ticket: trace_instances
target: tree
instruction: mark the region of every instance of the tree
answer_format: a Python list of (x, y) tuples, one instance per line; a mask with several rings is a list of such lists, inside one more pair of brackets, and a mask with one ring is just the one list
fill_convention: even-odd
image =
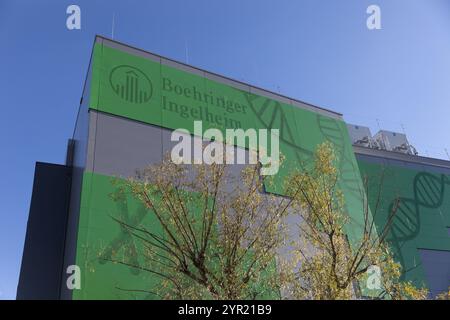
[[(285, 260), (282, 273), (287, 292), (290, 297), (303, 299), (345, 299), (356, 298), (358, 293), (358, 285), (366, 276), (371, 267), (379, 268), (381, 277), (377, 279), (379, 288), (378, 293), (378, 298), (405, 299), (424, 299), (427, 295), (427, 290), (417, 289), (412, 283), (400, 281), (401, 271), (400, 265), (395, 262), (386, 240), (389, 229), (398, 207), (398, 201), (392, 208), (388, 216), (386, 225), (377, 229), (375, 221), (370, 212), (367, 199), (368, 189), (361, 193), (363, 205), (363, 209), (361, 213), (364, 217), (362, 226), (352, 225), (345, 208), (343, 195), (338, 186), (339, 174), (335, 164), (338, 159), (330, 143), (324, 143), (318, 147), (312, 168), (297, 171), (287, 183), (288, 196), (294, 200), (295, 212), (302, 217), (299, 227), (298, 237), (293, 244), (293, 256), (289, 262)], [(349, 244), (346, 230), (349, 226), (358, 230), (359, 235)]]
[(279, 282), (275, 271), (276, 250), (284, 241), (284, 218), (292, 201), (288, 199), (278, 199), (273, 195), (262, 193), (263, 183), (259, 174), (260, 167), (256, 165), (245, 166), (237, 176), (231, 165), (222, 164), (200, 165), (176, 165), (167, 158), (160, 164), (149, 166), (132, 179), (115, 181), (118, 191), (112, 195), (114, 199), (122, 199), (126, 196), (132, 196), (146, 206), (150, 215), (155, 216), (159, 227), (142, 225), (132, 226), (115, 217), (113, 218), (142, 242), (144, 248), (142, 255), (145, 262), (138, 265), (131, 265), (123, 259), (111, 259), (112, 262), (128, 265), (151, 273), (162, 280), (158, 290), (148, 290), (157, 297), (171, 299), (246, 299), (279, 298)]
[[(345, 208), (344, 196), (338, 186), (339, 173), (335, 165), (337, 158), (330, 143), (324, 143), (317, 148), (312, 166), (300, 168), (290, 175), (285, 184), (286, 198), (263, 192), (263, 181), (259, 176), (259, 165), (248, 165), (237, 174), (235, 168), (227, 164), (176, 165), (167, 158), (160, 164), (150, 166), (132, 179), (115, 181), (119, 191), (113, 195), (113, 199), (122, 199), (127, 196), (134, 197), (148, 209), (148, 214), (153, 216), (158, 226), (130, 225), (115, 217), (116, 221), (143, 244), (141, 264), (131, 264), (122, 259), (110, 259), (115, 263), (125, 264), (153, 274), (161, 279), (161, 285), (156, 289), (148, 290), (156, 297), (166, 299), (238, 299), (284, 298), (293, 299), (348, 299), (362, 297), (357, 285), (366, 278), (368, 269), (375, 265), (381, 270), (378, 297), (394, 299), (426, 299), (427, 290), (416, 288), (412, 283), (400, 281), (401, 267), (395, 261), (386, 241), (386, 236), (398, 204), (393, 206), (386, 225), (383, 229), (376, 229), (365, 194), (362, 213), (364, 219), (359, 238), (349, 244), (346, 229), (351, 222)], [(297, 236), (288, 238), (286, 223), (287, 216), (297, 216), (301, 222), (296, 232)], [(279, 254), (281, 248), (288, 251), (288, 259)], [(271, 178), (265, 177), (264, 183), (271, 183)]]

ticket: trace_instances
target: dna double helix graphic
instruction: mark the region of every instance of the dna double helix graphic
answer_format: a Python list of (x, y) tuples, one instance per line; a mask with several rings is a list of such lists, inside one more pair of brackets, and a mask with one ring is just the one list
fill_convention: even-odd
[[(392, 245), (396, 257), (401, 264), (405, 266), (405, 260), (401, 250), (404, 243), (413, 239), (420, 233), (420, 207), (436, 209), (441, 206), (444, 198), (445, 185), (450, 184), (450, 180), (447, 176), (443, 174), (439, 176), (431, 174), (427, 172), (420, 172), (415, 176), (413, 184), (414, 198), (410, 198), (402, 197), (391, 202), (389, 206), (389, 212), (393, 211), (395, 206), (397, 206), (390, 230), (387, 240)], [(356, 171), (353, 165), (353, 161), (349, 158), (343, 134), (344, 134), (336, 120), (318, 115), (318, 124), (321, 131), (325, 138), (333, 144), (341, 157), (340, 167), (342, 184), (341, 187), (350, 192), (358, 199), (362, 199), (363, 193), (355, 173)]]
[(363, 198), (363, 191), (361, 188), (360, 180), (357, 167), (355, 169), (354, 160), (350, 158), (350, 154), (353, 154), (353, 150), (346, 150), (353, 147), (345, 142), (344, 132), (335, 119), (319, 115), (317, 117), (318, 126), (325, 139), (333, 145), (339, 159), (339, 163), (338, 167), (340, 174), (340, 179), (339, 186), (342, 190), (347, 192), (361, 202)]
[(407, 266), (408, 266), (402, 253), (402, 248), (405, 243), (417, 237), (420, 231), (421, 224), (420, 213), (421, 208), (437, 209), (442, 205), (444, 198), (444, 194), (446, 185), (450, 185), (450, 180), (445, 174), (437, 175), (426, 172), (420, 172), (414, 177), (413, 184), (413, 198), (401, 197), (392, 201), (389, 206), (389, 212), (395, 211), (387, 240), (392, 246), (394, 250), (395, 256), (404, 268), (408, 271)]
[[(280, 140), (293, 151), (296, 157), (297, 163), (301, 165), (311, 161), (313, 156), (314, 152), (301, 147), (301, 142), (303, 138), (297, 135), (296, 127), (293, 127), (292, 122), (287, 120), (292, 117), (287, 114), (284, 107), (278, 101), (263, 97), (251, 94), (246, 94), (246, 98), (259, 123), (268, 129), (279, 129)], [(349, 156), (349, 152), (354, 152), (351, 150), (347, 150), (343, 131), (336, 120), (322, 115), (317, 115), (317, 120), (320, 131), (324, 139), (332, 143), (339, 157), (340, 183), (340, 187), (361, 201), (363, 195), (356, 169), (352, 160)]]
[[(244, 94), (247, 100), (251, 109), (254, 113), (259, 123), (263, 125), (264, 128), (271, 129), (279, 129), (279, 135), (280, 141), (292, 151), (293, 151), (299, 164), (309, 161), (314, 153), (300, 146), (301, 137), (297, 136), (297, 128), (292, 123), (293, 119), (286, 112), (280, 102), (267, 98), (251, 94)], [(291, 118), (291, 122), (287, 121)]]

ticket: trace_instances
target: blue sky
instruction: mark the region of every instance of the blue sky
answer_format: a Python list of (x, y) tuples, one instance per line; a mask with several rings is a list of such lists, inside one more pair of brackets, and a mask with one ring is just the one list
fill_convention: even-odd
[[(300, 0), (296, 1), (236, 0), (125, 1), (1, 0), (0, 5), (0, 91), (1, 95), (0, 140), (2, 152), (0, 162), (0, 299), (15, 299), (32, 186), (35, 161), (64, 163), (67, 140), (72, 133), (94, 36), (98, 34), (110, 37), (113, 12), (115, 16), (114, 39), (233, 78), (343, 113), (348, 122), (370, 126), (373, 134), (379, 129), (378, 124), (384, 129), (402, 132), (404, 128), (411, 142), (422, 155), (446, 158), (444, 148), (450, 149), (450, 2), (446, 0)], [(373, 3), (381, 7), (382, 30), (369, 31), (366, 26), (366, 8)], [(66, 9), (71, 3), (81, 6), (81, 30), (68, 31), (66, 27)]]

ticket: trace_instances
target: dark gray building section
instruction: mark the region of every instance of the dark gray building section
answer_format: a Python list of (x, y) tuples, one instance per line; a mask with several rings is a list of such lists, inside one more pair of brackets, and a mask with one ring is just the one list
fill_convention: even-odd
[[(163, 128), (135, 121), (129, 119), (90, 110), (90, 140), (89, 150), (87, 158), (86, 171), (127, 178), (134, 175), (136, 170), (142, 169), (151, 164), (162, 162), (163, 146)], [(165, 143), (170, 137), (169, 132), (165, 132)]]
[[(171, 141), (172, 130), (132, 120), (117, 116), (91, 110), (89, 113), (90, 120), (89, 125), (90, 130), (89, 137), (89, 143), (86, 166), (86, 171), (111, 176), (126, 178), (135, 176), (136, 172), (146, 168), (150, 165), (161, 163), (164, 157), (170, 156), (171, 150), (179, 141)], [(230, 177), (238, 178), (241, 171), (246, 165), (244, 164), (236, 164), (228, 168)], [(234, 147), (235, 157), (239, 149), (244, 154), (247, 160), (249, 156), (249, 151), (241, 148)], [(185, 135), (195, 139), (201, 139), (190, 135)], [(194, 154), (193, 145), (191, 151), (192, 157)], [(209, 142), (205, 141), (204, 146)]]
[(426, 171), (444, 174), (450, 174), (450, 161), (420, 156), (415, 156), (398, 152), (384, 150), (380, 150), (357, 146), (353, 146), (355, 154), (358, 159), (366, 160), (371, 162), (388, 164), (401, 166), (417, 170), (418, 169)]
[[(357, 160), (361, 160), (374, 163), (378, 163), (384, 165), (392, 165), (430, 173), (450, 175), (450, 161), (425, 157), (410, 155), (396, 152), (381, 150), (376, 150), (363, 147), (353, 146)], [(418, 248), (418, 250), (430, 293), (430, 297), (434, 297), (439, 294), (447, 291), (450, 286), (450, 251)], [(450, 235), (450, 227), (449, 229), (449, 237)]]
[(32, 195), (25, 242), (17, 294), (17, 299), (59, 299), (62, 279), (62, 273), (67, 220), (71, 183), (71, 168), (67, 166), (37, 162), (36, 164)]
[(89, 109), (92, 66), (91, 60), (89, 64), (89, 70), (85, 82), (73, 134), (71, 141), (71, 148), (67, 158), (70, 162), (65, 164), (72, 167), (72, 179), (69, 212), (67, 221), (64, 257), (64, 266), (62, 272), (63, 281), (61, 283), (61, 290), (60, 299), (67, 300), (72, 299), (72, 291), (67, 288), (65, 279), (68, 275), (66, 273), (67, 267), (75, 264), (76, 258), (76, 246), (78, 231), (78, 224), (80, 208), (82, 183), (83, 175), (86, 165), (89, 142)]

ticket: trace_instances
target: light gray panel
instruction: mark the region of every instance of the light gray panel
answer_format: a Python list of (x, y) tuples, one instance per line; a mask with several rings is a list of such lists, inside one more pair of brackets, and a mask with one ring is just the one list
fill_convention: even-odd
[[(302, 225), (303, 219), (301, 215), (297, 212), (291, 212), (286, 216), (285, 221), (287, 229), (287, 234), (288, 240), (285, 245), (278, 249), (278, 253), (282, 258), (288, 260), (291, 256), (292, 250), (295, 250), (294, 246), (292, 246), (291, 242), (295, 242), (299, 240), (299, 225)], [(282, 198), (280, 196), (279, 200), (280, 202)], [(294, 211), (293, 209), (289, 211)]]
[[(179, 141), (171, 141), (172, 130), (166, 129), (162, 129), (163, 157), (169, 156), (172, 149)], [(227, 171), (228, 181), (234, 181), (235, 183), (239, 183), (239, 179), (241, 172), (247, 165), (245, 164), (233, 164), (227, 167)], [(243, 152), (247, 164), (249, 158), (249, 154), (248, 150), (241, 148), (234, 147), (235, 157), (236, 161), (236, 156), (238, 149)], [(234, 186), (232, 183), (226, 184), (226, 191), (231, 191)], [(194, 139), (199, 139), (199, 137), (195, 137), (192, 135), (185, 135), (184, 138), (190, 138), (193, 143)], [(192, 142), (191, 146), (191, 152), (192, 158), (194, 155), (194, 148)], [(209, 142), (203, 139), (203, 147), (205, 147)], [(193, 171), (189, 170), (188, 172), (189, 174)]]
[(115, 116), (99, 113), (98, 112), (95, 136), (95, 148), (93, 156), (93, 164), (92, 171), (97, 173), (114, 176), (128, 177), (134, 175), (136, 170), (142, 169), (153, 163), (159, 163), (162, 158), (161, 128), (155, 126), (149, 125)]
[[(95, 123), (95, 129), (90, 130), (92, 135), (90, 146), (92, 146), (92, 151), (89, 156), (88, 162), (93, 164), (86, 170), (105, 175), (125, 177), (135, 176), (137, 170), (141, 170), (152, 164), (160, 163), (164, 156), (169, 156), (172, 149), (179, 141), (171, 141), (172, 130), (159, 127), (107, 114), (96, 112), (91, 110), (91, 124), (93, 129)], [(234, 164), (227, 168), (230, 179), (239, 182), (239, 177), (243, 168), (246, 168), (246, 164)], [(239, 149), (244, 152), (246, 161), (248, 161), (249, 155), (248, 151), (244, 149)], [(230, 190), (234, 186), (230, 183), (226, 188)], [(192, 143), (191, 148), (191, 154), (194, 155)], [(187, 135), (192, 139), (194, 139), (192, 135)], [(206, 147), (206, 141), (202, 144)], [(238, 149), (235, 148), (235, 155)]]

